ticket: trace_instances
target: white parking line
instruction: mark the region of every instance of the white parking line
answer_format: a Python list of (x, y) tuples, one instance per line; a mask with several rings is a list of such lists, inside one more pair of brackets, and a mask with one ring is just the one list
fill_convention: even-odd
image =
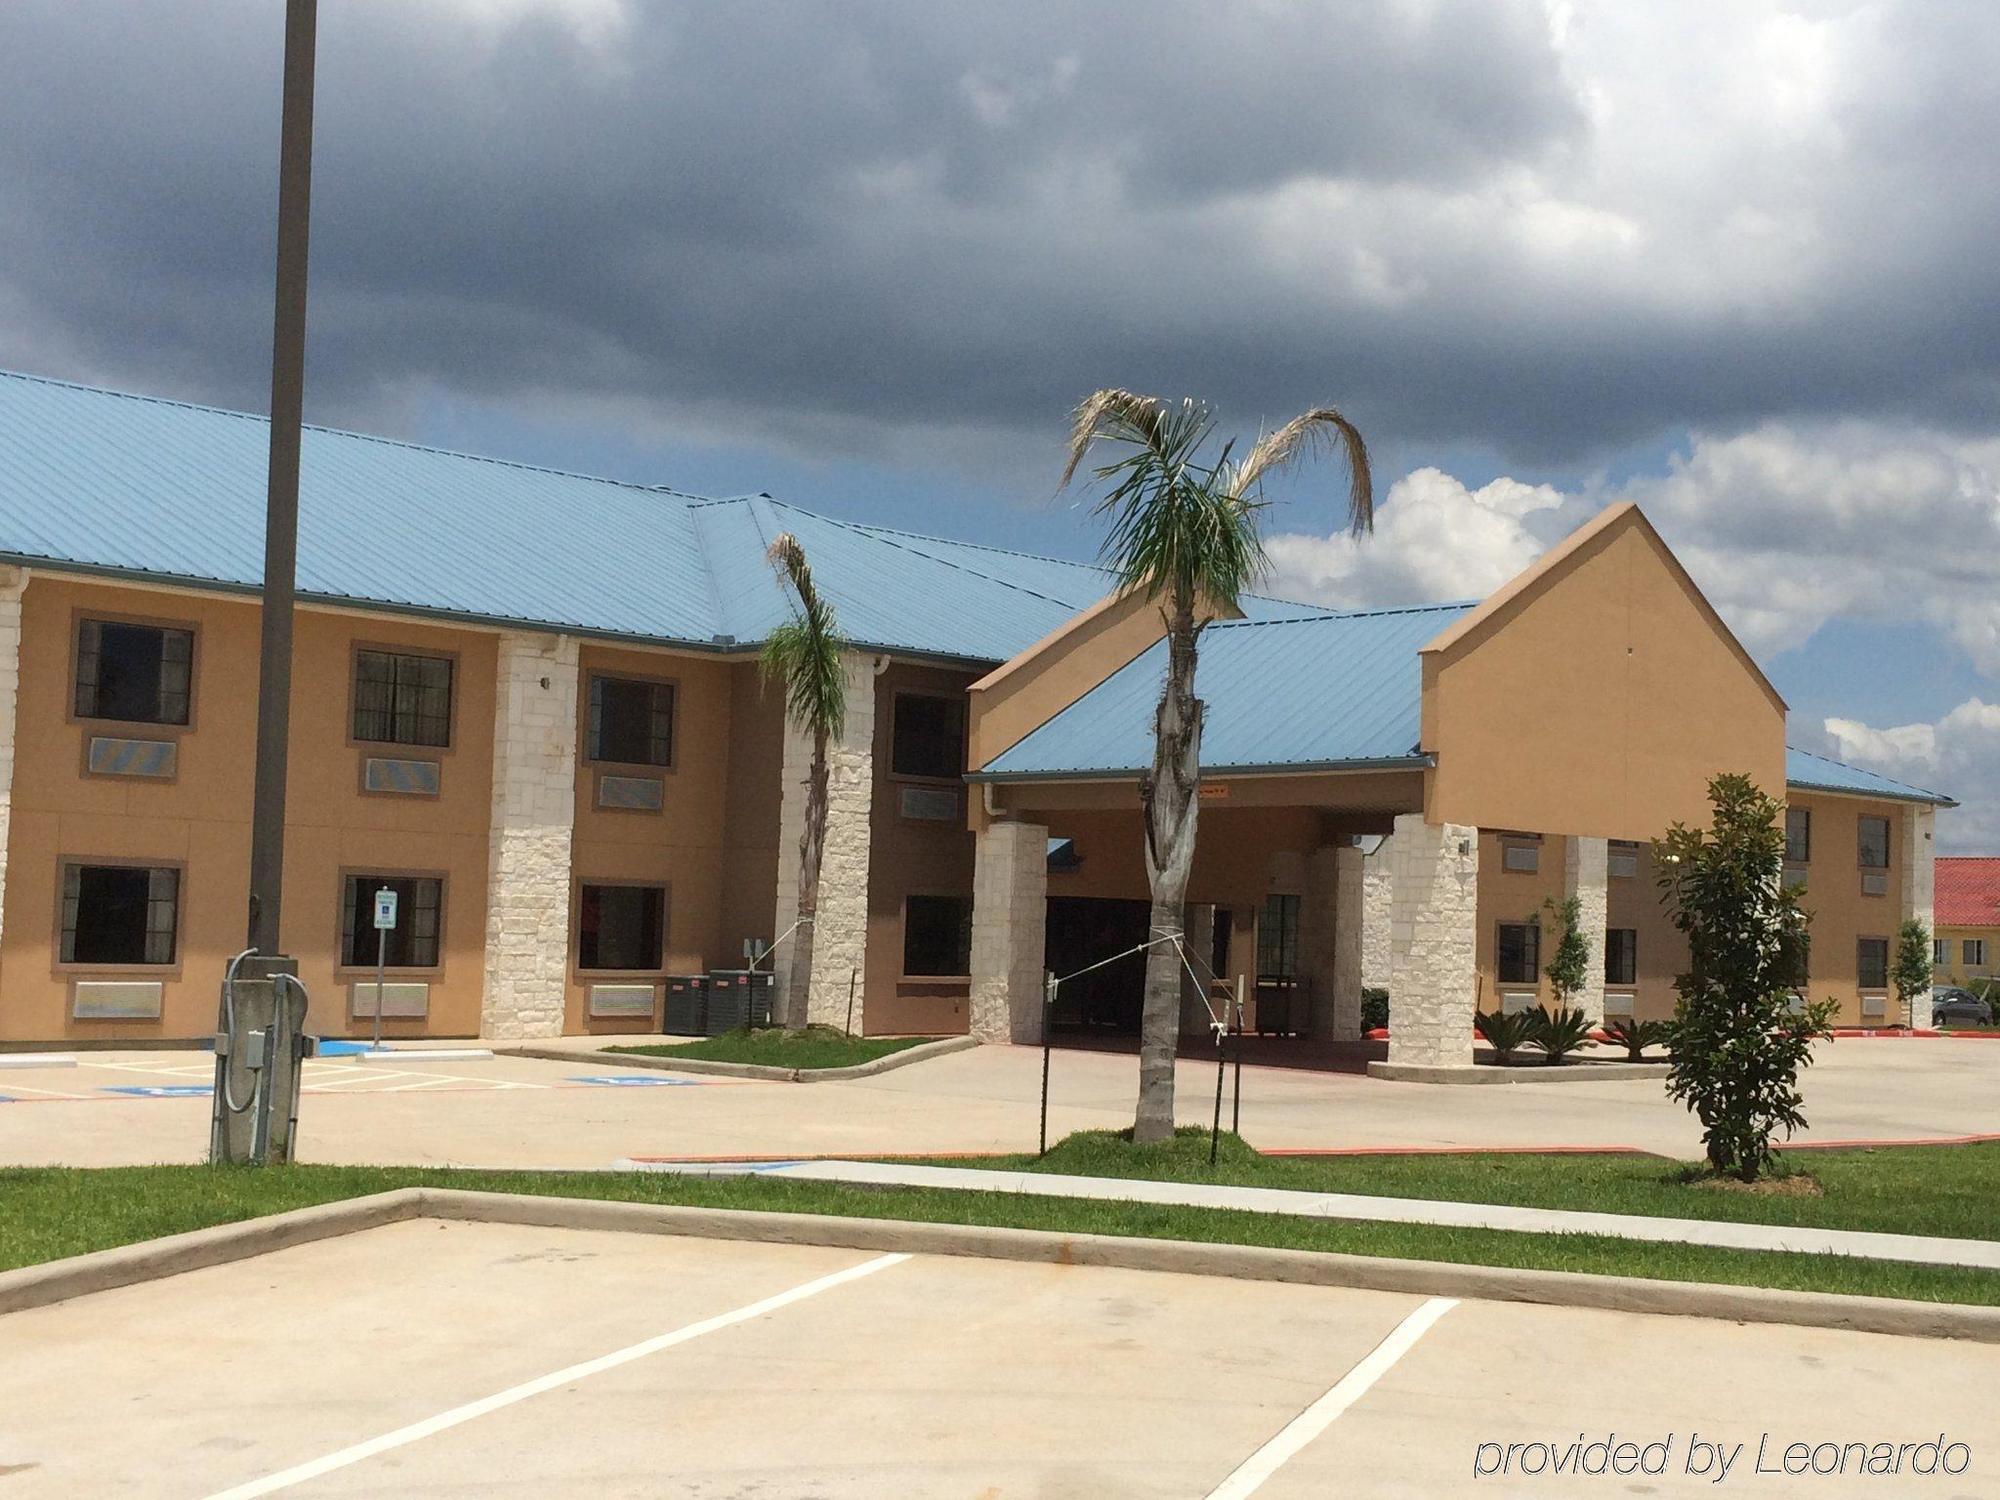
[(1459, 1304), (1453, 1298), (1431, 1298), (1414, 1310), (1366, 1357), (1255, 1452), (1210, 1493), (1206, 1500), (1246, 1500), (1288, 1461), (1307, 1446), (1368, 1391), (1447, 1311)]
[(683, 1327), (599, 1357), (567, 1367), (289, 1469), (215, 1494), (208, 1500), (244, 1500), (282, 1490), (427, 1437), (501, 1409), (708, 1334), (742, 1323), (908, 1260), (909, 1254), (891, 1252), (730, 1311)]

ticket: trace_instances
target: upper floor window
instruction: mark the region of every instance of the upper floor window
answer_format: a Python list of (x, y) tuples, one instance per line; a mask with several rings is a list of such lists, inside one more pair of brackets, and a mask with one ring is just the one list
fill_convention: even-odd
[(1862, 989), (1882, 989), (1887, 987), (1889, 942), (1885, 937), (1864, 937), (1858, 939), (1857, 958), (1858, 984)]
[(1629, 878), (1636, 877), (1639, 869), (1640, 846), (1636, 841), (1608, 840), (1607, 855), (1607, 874), (1612, 877)]
[(1610, 985), (1629, 986), (1636, 984), (1636, 950), (1637, 930), (1608, 928), (1605, 935), (1605, 982)]
[(963, 701), (954, 697), (909, 693), (897, 695), (894, 702), (890, 768), (895, 775), (958, 779), (965, 771), (965, 714)]
[(1811, 811), (1802, 807), (1787, 807), (1785, 815), (1785, 862), (1797, 864), (1810, 862), (1811, 830)]
[(1508, 872), (1523, 873), (1535, 873), (1539, 871), (1540, 840), (1532, 835), (1508, 834), (1502, 836), (1502, 869)]
[(1538, 982), (1540, 929), (1537, 923), (1500, 923), (1497, 928), (1496, 957), (1497, 981), (1503, 984), (1534, 984)]
[(69, 862), (63, 866), (60, 962), (87, 965), (170, 965), (175, 962), (180, 872), (176, 867)]
[[(435, 968), (439, 963), (442, 880), (431, 876), (350, 874), (343, 879), (341, 963), (349, 967), (375, 967), (380, 943), (383, 963), (388, 968)], [(392, 890), (397, 896), (396, 925), (380, 938), (374, 924), (374, 897), (382, 889)]]
[(656, 972), (663, 968), (666, 927), (666, 888), (661, 885), (583, 883), (579, 891), (578, 968), (585, 971)]
[(1863, 815), (1858, 818), (1858, 864), (1865, 869), (1888, 869), (1890, 840), (1889, 834), (1890, 824), (1888, 817)]
[(1301, 898), (1294, 894), (1274, 894), (1267, 897), (1259, 914), (1256, 931), (1258, 975), (1260, 979), (1291, 979), (1298, 975), (1298, 944)]
[(619, 764), (666, 767), (673, 763), (675, 692), (673, 684), (647, 679), (592, 675), (589, 682), (588, 759)]
[(453, 663), (447, 658), (362, 648), (355, 653), (352, 734), (356, 741), (439, 747), (450, 744)]
[(183, 628), (87, 618), (78, 621), (74, 709), (76, 717), (164, 725), (188, 725), (190, 713), (193, 631)]
[(903, 973), (907, 976), (959, 977), (970, 974), (971, 900), (954, 896), (913, 895), (906, 898), (903, 946)]

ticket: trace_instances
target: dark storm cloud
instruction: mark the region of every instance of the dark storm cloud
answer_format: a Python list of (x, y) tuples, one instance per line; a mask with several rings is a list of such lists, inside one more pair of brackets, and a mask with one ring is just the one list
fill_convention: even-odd
[[(1336, 394), (1383, 437), (1478, 444), (1531, 459), (1571, 460), (1677, 423), (1740, 425), (1768, 414), (1895, 413), (1959, 422), (1991, 419), (2000, 319), (1990, 261), (1996, 24), (1977, 6), (1927, 5), (1920, 26), (1838, 19), (1824, 37), (1731, 36), (1697, 19), (1630, 36), (1621, 8), (1557, 28), (1537, 3), (1163, 5), (645, 4), (597, 0), (425, 0), (322, 5), (311, 408), (320, 419), (382, 425), (413, 391), (646, 416), (733, 442), (831, 441), (853, 450), (923, 443), (926, 431), (1043, 431), (1082, 391), (1107, 382), (1202, 392), (1247, 418)], [(0, 12), (0, 363), (261, 406), (266, 354), (280, 9), (272, 0), (14, 1)], [(1754, 75), (1719, 102), (1668, 86), (1769, 45), (1770, 111)]]

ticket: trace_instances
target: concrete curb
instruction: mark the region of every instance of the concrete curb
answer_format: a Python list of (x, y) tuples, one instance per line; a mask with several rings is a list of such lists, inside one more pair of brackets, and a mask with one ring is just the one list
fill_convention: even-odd
[(154, 1239), (0, 1273), (0, 1315), (251, 1257), (272, 1251), (418, 1217), (426, 1211), (421, 1188), (402, 1188)]
[(1664, 1079), (1672, 1066), (1666, 1062), (1609, 1062), (1585, 1061), (1557, 1066), (1481, 1064), (1465, 1065), (1434, 1065), (1372, 1061), (1366, 1067), (1370, 1077), (1390, 1081), (1461, 1085), (1498, 1085), (1540, 1083), (1570, 1083)]
[(413, 1187), (242, 1221), (0, 1274), (0, 1315), (389, 1224), (422, 1218), (996, 1259), (1032, 1263), (1096, 1266), (1629, 1312), (2000, 1343), (2000, 1307), (1945, 1304), (1269, 1248), (993, 1227), (719, 1209)]
[(865, 1078), (981, 1045), (978, 1039), (963, 1035), (915, 1045), (856, 1066), (822, 1069), (790, 1069), (766, 1065), (732, 1063), (694, 1058), (612, 1052), (602, 1049), (571, 1049), (533, 1044), (494, 1045), (495, 1054), (607, 1066), (795, 1083), (833, 1082)]

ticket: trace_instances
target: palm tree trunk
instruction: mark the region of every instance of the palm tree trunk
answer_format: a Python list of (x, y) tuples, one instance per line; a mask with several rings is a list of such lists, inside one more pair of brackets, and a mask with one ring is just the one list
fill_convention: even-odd
[[(1175, 600), (1169, 620), (1169, 672), (1156, 713), (1154, 769), (1141, 787), (1146, 827), (1146, 861), (1152, 900), (1151, 939), (1183, 930), (1185, 895), (1196, 839), (1202, 704), (1194, 697), (1196, 646), (1192, 598)], [(1174, 1130), (1174, 1070), (1179, 1031), (1182, 961), (1177, 945), (1161, 942), (1148, 950), (1141, 1019), (1140, 1079), (1133, 1137), (1139, 1144), (1169, 1140)]]
[(783, 1024), (787, 1031), (803, 1031), (808, 1023), (817, 903), (828, 806), (827, 735), (823, 730), (815, 735), (813, 757), (809, 774), (800, 849), (797, 924), (792, 934)]

